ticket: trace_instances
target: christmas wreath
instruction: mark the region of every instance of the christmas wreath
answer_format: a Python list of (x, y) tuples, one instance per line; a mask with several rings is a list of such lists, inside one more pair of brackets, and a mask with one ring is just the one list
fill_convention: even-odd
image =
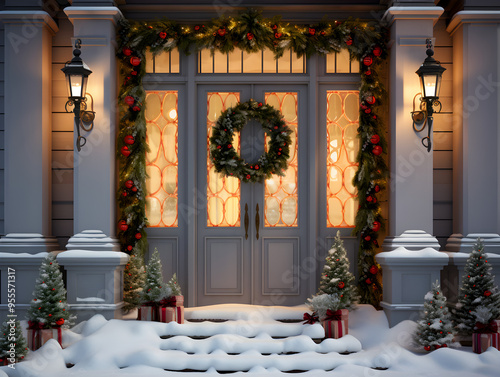
[[(290, 135), (292, 131), (286, 124), (280, 112), (271, 106), (251, 100), (236, 105), (224, 111), (218, 119), (210, 137), (210, 155), (216, 171), (228, 176), (233, 176), (244, 182), (261, 182), (275, 174), (283, 176), (287, 170), (289, 154), (289, 146), (291, 142)], [(238, 154), (233, 145), (234, 133), (241, 131), (251, 118), (260, 122), (269, 139), (267, 150), (259, 158), (255, 163), (248, 163)]]

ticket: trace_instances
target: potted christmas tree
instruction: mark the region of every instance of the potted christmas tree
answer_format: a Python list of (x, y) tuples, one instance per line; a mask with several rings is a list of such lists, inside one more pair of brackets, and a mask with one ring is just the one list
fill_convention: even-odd
[(349, 271), (349, 264), (346, 251), (340, 236), (340, 232), (337, 232), (334, 243), (328, 252), (320, 282), (319, 293), (308, 300), (308, 305), (314, 314), (305, 313), (304, 316), (306, 323), (313, 323), (316, 319), (320, 320), (325, 330), (326, 337), (339, 338), (348, 333), (348, 310), (354, 308), (357, 297), (356, 289), (354, 285), (355, 278)]
[(70, 315), (66, 299), (66, 290), (63, 283), (62, 273), (54, 255), (50, 252), (43, 261), (41, 265), (33, 294), (33, 298), (27, 312), (28, 326), (28, 345), (30, 349), (35, 350), (42, 346), (49, 339), (54, 337), (62, 346), (62, 328), (68, 328), (72, 323), (75, 317)]
[(143, 289), (141, 293), (141, 307), (139, 308), (138, 319), (152, 321), (158, 321), (159, 317), (158, 308), (163, 297), (170, 296), (169, 289), (164, 285), (162, 274), (162, 267), (158, 251), (156, 247), (146, 267), (145, 280)]
[(414, 341), (418, 348), (423, 348), (426, 352), (443, 347), (447, 347), (453, 342), (453, 326), (450, 314), (446, 305), (446, 299), (441, 290), (440, 284), (436, 281), (433, 285), (431, 291), (426, 294), (424, 298), (424, 308), (420, 319), (417, 323), (417, 327), (414, 334)]
[(181, 288), (178, 283), (176, 274), (174, 273), (172, 277), (167, 284), (167, 291), (168, 295), (164, 297), (160, 304), (160, 322), (168, 322), (175, 321), (180, 324), (184, 323), (184, 298), (182, 295)]
[(28, 352), (28, 348), (26, 340), (22, 333), (20, 322), (15, 317), (4, 321), (0, 330), (0, 365), (14, 364), (22, 360)]
[(478, 239), (466, 263), (459, 293), (459, 298), (453, 316), (456, 329), (462, 335), (472, 336), (473, 351), (479, 353), (490, 345), (496, 344), (498, 349), (498, 335), (496, 319), (500, 318), (500, 292), (494, 281), (494, 277), (492, 274), (492, 266), (488, 263), (487, 258), (482, 241)]
[(134, 254), (132, 254), (124, 270), (124, 297), (123, 299), (125, 303), (123, 310), (127, 313), (141, 305), (141, 295), (145, 282), (145, 272), (142, 260), (142, 258)]

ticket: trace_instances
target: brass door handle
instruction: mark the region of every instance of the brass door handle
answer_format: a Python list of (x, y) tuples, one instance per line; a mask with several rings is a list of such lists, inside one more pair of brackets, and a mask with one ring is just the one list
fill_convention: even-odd
[(245, 239), (248, 239), (248, 233), (249, 221), (248, 208), (248, 204), (245, 204), (245, 213), (244, 217), (245, 235)]
[(258, 241), (259, 237), (259, 230), (260, 222), (259, 209), (259, 205), (257, 202), (256, 209), (255, 223), (256, 231), (256, 238)]

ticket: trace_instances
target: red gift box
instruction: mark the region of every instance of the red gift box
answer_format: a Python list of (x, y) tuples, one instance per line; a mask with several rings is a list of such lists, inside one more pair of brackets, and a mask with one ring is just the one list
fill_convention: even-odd
[(493, 347), (500, 350), (500, 333), (496, 332), (497, 333), (472, 333), (472, 344), (473, 352), (480, 354), (485, 351), (490, 347)]
[(159, 310), (160, 319), (159, 320), (160, 322), (164, 322), (166, 323), (174, 321), (180, 324), (184, 324), (184, 307), (182, 306), (176, 306), (174, 307), (160, 307)]
[(158, 321), (158, 308), (157, 306), (149, 305), (142, 305), (138, 310), (138, 320), (145, 321)]
[(325, 318), (321, 322), (325, 330), (325, 338), (333, 338), (337, 339), (340, 338), (348, 333), (348, 313), (349, 313), (347, 309), (341, 309), (336, 311), (332, 311), (328, 310)]
[(34, 351), (38, 349), (50, 339), (54, 339), (58, 341), (62, 348), (62, 330), (59, 326), (58, 328), (46, 329), (28, 329), (27, 338), (28, 344), (28, 348)]
[(179, 307), (184, 305), (184, 296), (180, 295), (176, 295), (178, 296), (171, 296), (167, 298), (162, 299), (160, 302), (160, 306), (163, 307)]

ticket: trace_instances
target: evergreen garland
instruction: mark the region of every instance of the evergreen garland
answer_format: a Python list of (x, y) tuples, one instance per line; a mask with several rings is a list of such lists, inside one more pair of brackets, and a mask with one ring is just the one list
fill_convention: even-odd
[(453, 318), (456, 330), (461, 334), (470, 335), (473, 331), (475, 326), (478, 322), (487, 325), (491, 321), (500, 317), (500, 291), (495, 283), (492, 273), (492, 266), (488, 263), (483, 243), (480, 239), (478, 239), (467, 261), (464, 269), (464, 273), (459, 291), (458, 301), (456, 308), (453, 312)]
[(359, 134), (361, 146), (357, 159), (359, 166), (353, 182), (358, 191), (359, 207), (353, 234), (361, 237), (360, 250), (358, 260), (359, 280), (358, 285), (362, 303), (368, 303), (378, 306), (381, 299), (380, 267), (375, 260), (378, 231), (384, 226), (377, 195), (385, 186), (387, 170), (383, 155), (388, 151), (385, 139), (385, 129), (377, 114), (384, 99), (384, 90), (377, 74), (377, 69), (387, 55), (387, 45), (388, 37), (385, 29), (377, 21), (367, 22), (350, 19), (342, 22), (323, 20), (315, 24), (299, 25), (282, 21), (278, 16), (267, 20), (258, 11), (248, 10), (238, 16), (230, 17), (221, 16), (206, 23), (180, 26), (175, 21), (133, 22), (122, 19), (119, 24), (117, 57), (123, 62), (121, 70), (123, 79), (119, 96), (121, 115), (117, 147), (120, 164), (120, 176), (118, 199), (121, 216), (119, 223), (119, 235), (123, 251), (143, 255), (147, 248), (145, 228), (148, 224), (145, 214), (146, 146), (146, 125), (144, 115), (145, 92), (142, 86), (142, 79), (145, 73), (145, 53), (149, 48), (153, 55), (176, 48), (186, 54), (202, 49), (227, 53), (237, 47), (249, 52), (270, 48), (278, 59), (288, 48), (299, 56), (323, 55), (347, 48), (351, 58), (359, 61), (361, 78)]

